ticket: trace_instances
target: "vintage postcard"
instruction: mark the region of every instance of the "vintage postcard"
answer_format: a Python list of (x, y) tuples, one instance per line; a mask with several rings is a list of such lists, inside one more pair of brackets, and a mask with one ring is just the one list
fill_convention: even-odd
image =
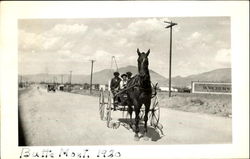
[[(239, 121), (246, 124), (246, 96), (249, 92), (245, 89), (241, 90), (241, 83), (244, 67), (248, 62), (235, 57), (248, 57), (245, 41), (239, 43), (240, 37), (245, 35), (247, 25), (239, 30), (243, 25), (247, 24), (244, 15), (246, 3), (242, 2), (237, 2), (224, 3), (227, 7), (223, 10), (222, 3), (216, 4), (206, 2), (209, 7), (214, 7), (214, 13), (210, 12), (202, 3), (195, 3), (194, 12), (185, 11), (185, 5), (170, 3), (155, 4), (148, 2), (143, 3), (141, 13), (134, 8), (141, 4), (124, 3), (126, 10), (115, 3), (108, 4), (102, 3), (102, 7), (97, 3), (75, 3), (75, 9), (69, 6), (54, 8), (57, 4), (43, 3), (38, 7), (36, 3), (30, 3), (31, 7), (26, 8), (20, 3), (7, 3), (1, 5), (3, 16), (1, 20), (2, 26), (6, 31), (0, 36), (4, 43), (2, 60), (4, 67), (2, 76), (1, 97), (1, 136), (2, 158), (135, 158), (153, 158), (182, 157), (207, 158), (220, 157), (226, 158), (239, 157), (247, 157), (246, 144), (242, 139), (246, 139), (244, 126), (235, 126)], [(157, 7), (151, 15), (146, 12), (150, 5)], [(182, 14), (172, 10), (171, 6), (179, 6)], [(164, 13), (164, 6), (173, 12)], [(14, 24), (12, 32), (8, 28), (10, 24)], [(21, 8), (15, 12), (10, 10), (17, 7)], [(128, 13), (131, 6), (133, 14)], [(99, 12), (94, 13), (89, 7)], [(241, 91), (241, 98), (236, 92)], [(237, 11), (231, 9), (236, 5)], [(111, 12), (104, 13), (107, 8)], [(118, 8), (111, 8), (114, 4)], [(229, 155), (228, 150), (233, 150)], [(11, 87), (7, 87), (7, 81)], [(241, 106), (236, 104), (242, 102)], [(214, 155), (208, 152), (213, 151)], [(9, 92), (5, 93), (8, 88)]]

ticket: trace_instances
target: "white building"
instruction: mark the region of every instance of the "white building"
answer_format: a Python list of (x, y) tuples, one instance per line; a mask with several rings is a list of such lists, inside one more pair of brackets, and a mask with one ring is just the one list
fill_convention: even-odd
[(106, 90), (106, 85), (102, 84), (99, 85), (99, 90)]
[[(169, 87), (159, 87), (160, 90), (164, 92), (169, 91)], [(171, 89), (172, 92), (177, 92), (179, 90), (172, 88)]]

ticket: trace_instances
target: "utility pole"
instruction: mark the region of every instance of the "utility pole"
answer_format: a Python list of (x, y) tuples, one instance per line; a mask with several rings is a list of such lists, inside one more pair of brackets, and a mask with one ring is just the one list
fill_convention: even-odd
[(61, 75), (61, 84), (63, 84), (63, 75)]
[(72, 71), (68, 71), (70, 72), (69, 83), (71, 86), (72, 75)]
[(22, 88), (23, 87), (22, 82), (22, 74), (21, 72), (20, 79), (20, 87)]
[(169, 25), (164, 28), (170, 28), (170, 51), (169, 55), (170, 53), (169, 57), (170, 55), (169, 62), (169, 97), (171, 97), (171, 72), (172, 68), (171, 70), (172, 56), (172, 27), (178, 24), (176, 23), (171, 22), (173, 21), (170, 22), (164, 21), (164, 23), (168, 23)]
[(50, 83), (49, 74), (49, 70), (47, 66), (45, 68), (45, 81), (47, 81), (47, 83)]
[(72, 71), (68, 71), (70, 72), (69, 81), (69, 85), (68, 90), (70, 93), (71, 89), (71, 85), (72, 75)]
[(93, 72), (93, 63), (96, 61), (94, 60), (90, 60), (91, 62), (91, 71), (90, 84), (90, 94), (92, 94), (92, 82), (93, 74), (92, 76)]
[(116, 66), (116, 71), (118, 71), (118, 66), (116, 61), (115, 56), (112, 56), (111, 61), (111, 68), (112, 70), (113, 62), (114, 62)]

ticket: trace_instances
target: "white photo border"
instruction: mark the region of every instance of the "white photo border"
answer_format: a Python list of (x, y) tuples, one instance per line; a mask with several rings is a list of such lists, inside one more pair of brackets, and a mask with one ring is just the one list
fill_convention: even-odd
[(31, 148), (38, 151), (45, 148), (48, 148), (55, 151), (62, 148), (69, 148), (76, 151), (87, 148), (94, 153), (101, 149), (113, 149), (121, 152), (123, 158), (247, 158), (249, 154), (249, 60), (249, 1), (203, 1), (162, 1), (148, 2), (125, 1), (119, 2), (115, 1), (81, 2), (29, 2), (25, 1), (17, 2), (6, 1), (1, 3), (1, 72), (1, 158), (6, 159), (19, 158), (21, 151), (23, 147), (18, 147), (18, 122), (17, 115), (18, 109), (17, 105), (18, 101), (17, 97), (18, 83), (18, 57), (18, 26), (17, 28), (18, 19), (26, 19), (83, 18), (99, 18), (140, 17), (194, 17), (229, 16), (231, 19), (231, 42), (232, 64), (232, 88), (233, 92), (232, 99), (232, 108), (233, 140), (232, 144), (186, 145), (165, 145), (145, 146), (147, 145), (135, 146), (130, 145), (122, 146), (36, 146)]

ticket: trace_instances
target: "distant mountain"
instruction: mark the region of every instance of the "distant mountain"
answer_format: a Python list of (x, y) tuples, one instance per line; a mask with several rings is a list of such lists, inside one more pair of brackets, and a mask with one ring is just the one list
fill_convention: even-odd
[[(224, 68), (222, 69), (218, 69), (211, 71), (199, 74), (192, 75), (185, 77), (178, 76), (174, 77), (173, 77), (171, 82), (173, 86), (183, 87), (190, 86), (192, 80), (193, 81), (206, 81), (225, 82), (231, 82), (231, 68)], [(106, 69), (101, 71), (93, 73), (93, 83), (106, 84), (113, 76), (113, 71), (112, 73), (110, 69)], [(150, 70), (151, 81), (154, 83), (158, 82), (160, 87), (161, 86), (168, 86), (169, 82), (168, 78), (166, 78), (158, 73), (152, 70)], [(123, 67), (119, 69), (120, 74), (125, 73), (128, 71), (132, 72), (134, 76), (138, 71), (137, 67), (133, 66), (126, 66), (128, 67)], [(89, 82), (90, 76), (86, 76), (84, 80), (87, 84)]]
[(203, 73), (192, 75), (185, 77), (178, 76), (173, 78), (172, 81), (173, 81), (173, 85), (182, 87), (185, 86), (190, 86), (192, 80), (193, 81), (206, 81), (223, 82), (231, 82), (231, 68), (221, 68), (223, 69), (218, 69), (211, 71)]
[[(177, 76), (172, 78), (172, 86), (183, 87), (190, 86), (192, 80), (193, 81), (205, 81), (226, 82), (231, 82), (231, 68), (224, 68), (222, 69), (218, 69), (211, 71), (203, 73), (192, 75), (185, 77)], [(41, 82), (42, 81), (49, 82), (53, 82), (53, 79), (54, 80), (60, 83), (63, 76), (63, 81), (64, 83), (69, 81), (69, 75), (67, 74), (62, 75), (52, 74), (36, 74), (34, 75), (24, 75), (22, 79), (25, 81)], [(113, 71), (109, 69), (106, 69), (93, 73), (93, 83), (96, 84), (108, 84), (108, 82), (113, 76)], [(160, 87), (161, 86), (168, 86), (169, 80), (163, 76), (156, 72), (150, 69), (151, 81), (154, 83), (158, 82)], [(90, 82), (90, 75), (77, 75), (73, 74), (72, 77), (72, 83), (76, 83), (81, 84)], [(120, 74), (125, 73), (128, 71), (132, 72), (134, 76), (138, 71), (138, 70), (136, 66), (128, 66), (126, 67), (119, 68), (119, 70)], [(19, 75), (19, 79), (20, 81), (20, 77)]]
[[(112, 77), (113, 79), (113, 71), (112, 71), (109, 69), (104, 69), (104, 70), (93, 73), (93, 83), (106, 84), (108, 84), (108, 82)], [(165, 77), (157, 73), (152, 70), (150, 70), (151, 81), (154, 83), (156, 83), (157, 82), (162, 84), (163, 85), (165, 83), (166, 79)], [(138, 70), (139, 69), (135, 66), (131, 66), (130, 64), (130, 66), (119, 68), (120, 75), (121, 74), (128, 72), (128, 71), (132, 72), (133, 75), (137, 74)], [(91, 76), (86, 76), (84, 80), (82, 80), (88, 83)]]

